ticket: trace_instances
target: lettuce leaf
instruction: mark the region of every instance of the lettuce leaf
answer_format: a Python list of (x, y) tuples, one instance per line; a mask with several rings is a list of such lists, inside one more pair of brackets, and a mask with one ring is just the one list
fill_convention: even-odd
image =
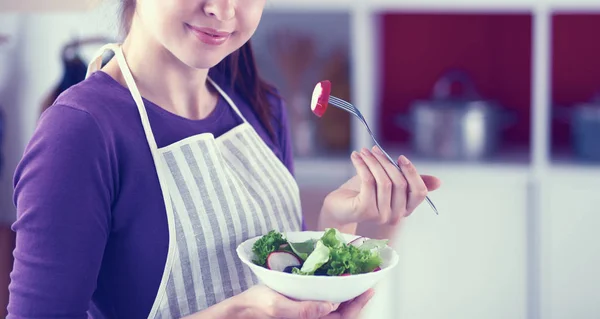
[(322, 267), (327, 270), (327, 274), (331, 276), (336, 276), (348, 273), (351, 274), (358, 274), (371, 272), (382, 264), (382, 259), (378, 251), (363, 250), (351, 245), (344, 245), (331, 250), (329, 262)]
[(294, 254), (298, 256), (303, 261), (305, 261), (312, 252), (314, 251), (317, 241), (316, 239), (310, 239), (308, 240), (303, 242), (295, 243), (290, 242), (289, 245)]
[(376, 250), (382, 249), (386, 247), (388, 243), (388, 239), (383, 240), (371, 239), (366, 239), (358, 248), (362, 250), (367, 250), (378, 249)]
[(252, 250), (255, 255), (253, 262), (258, 265), (265, 267), (267, 258), (270, 253), (279, 249), (280, 246), (284, 244), (288, 244), (287, 240), (283, 236), (282, 234), (272, 229), (268, 234), (263, 236), (254, 243)]
[(330, 250), (320, 239), (312, 252), (304, 262), (300, 270), (295, 272), (299, 274), (311, 275), (315, 273), (323, 264), (327, 263), (330, 257)]
[(335, 248), (340, 247), (346, 244), (344, 239), (340, 232), (336, 229), (334, 228), (330, 228), (325, 230), (325, 232), (321, 239), (324, 245), (330, 248)]

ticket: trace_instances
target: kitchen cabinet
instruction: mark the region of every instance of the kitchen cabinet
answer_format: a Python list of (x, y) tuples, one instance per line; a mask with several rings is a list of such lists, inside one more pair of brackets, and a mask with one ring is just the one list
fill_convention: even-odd
[[(600, 221), (598, 210), (600, 206), (600, 170), (594, 166), (555, 164), (541, 173), (538, 181), (535, 185), (537, 197), (528, 189), (529, 167), (516, 165), (441, 165), (416, 162), (417, 166), (424, 172), (440, 176), (444, 183), (442, 189), (429, 195), (440, 211), (440, 216), (434, 215), (426, 203), (422, 204), (410, 218), (406, 219), (394, 244), (400, 255), (400, 262), (394, 273), (377, 287), (377, 294), (365, 309), (362, 318), (401, 319), (537, 318), (544, 319), (591, 319), (600, 317), (600, 272), (600, 244), (596, 236)], [(320, 199), (346, 176), (341, 173), (334, 181), (301, 178), (306, 207), (317, 207)], [(321, 174), (300, 165), (299, 175)]]
[[(379, 49), (382, 58), (379, 62), (381, 88), (378, 107), (378, 130), (384, 142), (405, 145), (415, 137), (421, 144), (411, 145), (412, 149), (425, 149), (427, 153), (455, 153), (450, 150), (440, 151), (454, 143), (437, 142), (436, 152), (424, 147), (426, 139), (420, 129), (433, 132), (446, 129), (447, 134), (440, 132), (439, 136), (457, 136), (460, 129), (468, 130), (466, 141), (472, 142), (481, 137), (495, 158), (517, 148), (528, 154), (531, 134), (531, 95), (532, 13), (474, 13), (438, 12), (434, 13), (396, 12), (383, 12), (379, 17), (381, 34)], [(488, 111), (493, 109), (498, 108), (488, 121), (475, 123), (472, 119), (489, 118), (485, 116), (471, 114), (475, 109)], [(476, 108), (469, 100), (479, 100)], [(481, 126), (481, 132), (474, 129)], [(436, 117), (443, 123), (435, 122)], [(453, 114), (447, 109), (455, 109)], [(434, 105), (443, 105), (435, 109)], [(438, 136), (437, 140), (445, 140)]]
[(541, 190), (542, 200), (540, 225), (541, 237), (540, 255), (541, 273), (540, 291), (541, 295), (541, 319), (585, 319), (600, 318), (600, 242), (597, 235), (600, 224), (600, 170), (589, 168), (576, 168), (554, 167), (543, 181)]
[(517, 169), (492, 169), (480, 171), (474, 169), (438, 175), (446, 182), (439, 192), (430, 194), (440, 212), (439, 216), (434, 215), (426, 203), (422, 204), (413, 215), (406, 220), (395, 242), (401, 260), (387, 301), (393, 308), (391, 318), (412, 319), (503, 319), (508, 318), (515, 319), (526, 318), (527, 271), (526, 262), (527, 235), (526, 231), (527, 195), (527, 174)]
[[(552, 58), (551, 62), (552, 80), (552, 116), (551, 120), (552, 156), (553, 161), (588, 162), (600, 163), (600, 146), (598, 139), (600, 123), (599, 118), (597, 95), (600, 90), (600, 61), (596, 58), (600, 53), (600, 43), (590, 40), (595, 38), (595, 32), (600, 26), (600, 14), (596, 12), (582, 12), (576, 13), (559, 11), (552, 14)], [(593, 109), (582, 108), (585, 104), (594, 105)]]
[[(527, 318), (527, 250), (529, 240), (527, 231), (528, 183), (528, 165), (442, 165), (415, 162), (422, 172), (439, 176), (443, 181), (443, 188), (429, 195), (440, 211), (440, 215), (436, 216), (427, 203), (423, 203), (405, 222), (393, 243), (400, 256), (400, 263), (389, 278), (376, 287), (376, 295), (364, 310), (361, 318), (398, 319), (462, 319)], [(322, 186), (316, 187), (318, 180), (304, 179), (312, 172), (302, 165), (298, 172), (305, 209), (313, 209), (319, 206), (318, 202), (327, 192), (336, 187), (338, 181), (345, 177), (340, 173), (337, 179), (328, 181), (321, 180)]]

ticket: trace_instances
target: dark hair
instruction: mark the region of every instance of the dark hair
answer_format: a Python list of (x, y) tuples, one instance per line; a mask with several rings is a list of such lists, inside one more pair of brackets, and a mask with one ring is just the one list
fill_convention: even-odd
[[(277, 98), (281, 98), (274, 87), (261, 78), (259, 74), (250, 41), (248, 41), (242, 47), (225, 58), (213, 68), (218, 72), (231, 81), (230, 85), (254, 110), (257, 114), (259, 119), (265, 127), (276, 145), (278, 141), (271, 120), (273, 114), (271, 111), (272, 107), (268, 97), (269, 93)], [(129, 32), (133, 15), (135, 10), (135, 0), (122, 0), (122, 7), (121, 14), (122, 28), (125, 34)]]

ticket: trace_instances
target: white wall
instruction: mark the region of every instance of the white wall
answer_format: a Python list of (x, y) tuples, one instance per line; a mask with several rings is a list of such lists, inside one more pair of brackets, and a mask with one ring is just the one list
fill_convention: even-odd
[[(10, 35), (10, 42), (0, 47), (0, 104), (5, 114), (7, 124), (2, 151), (5, 161), (0, 178), (0, 222), (12, 222), (16, 216), (12, 198), (12, 178), (15, 167), (20, 159), (25, 146), (35, 128), (42, 100), (59, 80), (62, 76), (62, 68), (60, 60), (60, 52), (63, 45), (77, 36), (82, 37), (99, 35), (113, 37), (117, 36), (116, 1), (105, 1), (101, 7), (96, 10), (88, 12), (63, 13), (23, 14), (8, 13), (0, 14), (0, 33)], [(84, 58), (89, 57), (98, 46), (90, 47), (82, 51)]]

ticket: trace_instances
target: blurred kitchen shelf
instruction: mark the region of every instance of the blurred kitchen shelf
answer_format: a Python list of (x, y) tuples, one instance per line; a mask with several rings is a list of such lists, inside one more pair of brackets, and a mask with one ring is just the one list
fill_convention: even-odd
[(63, 12), (67, 11), (72, 12), (78, 12), (90, 11), (98, 7), (101, 2), (100, 0), (47, 0), (29, 1), (7, 0), (2, 0), (0, 3), (0, 13), (9, 12), (28, 13), (51, 12)]
[(567, 154), (558, 154), (553, 157), (550, 167), (554, 170), (559, 168), (574, 169), (593, 172), (600, 177), (600, 161), (583, 160), (571, 155)]
[[(552, 41), (552, 86), (551, 149), (552, 163), (558, 163), (587, 166), (594, 165), (600, 166), (600, 100), (593, 101), (594, 97), (600, 93), (600, 44), (596, 39), (596, 32), (600, 27), (600, 14), (583, 13), (577, 14), (558, 11), (553, 14), (552, 19), (553, 36)], [(596, 112), (582, 112), (585, 103), (594, 103), (597, 108)], [(597, 159), (590, 161), (590, 156)]]
[(450, 165), (457, 168), (462, 167), (468, 168), (477, 166), (478, 167), (483, 167), (499, 165), (503, 165), (513, 167), (521, 167), (526, 168), (530, 165), (531, 159), (530, 149), (523, 147), (501, 148), (496, 152), (488, 157), (477, 160), (445, 159), (421, 156), (413, 151), (410, 145), (403, 145), (395, 144), (385, 148), (393, 158), (397, 158), (400, 155), (404, 155), (412, 161), (417, 166), (425, 165), (429, 166), (444, 165)]
[[(379, 33), (381, 37), (379, 49), (379, 76), (378, 130), (383, 140), (391, 143), (406, 142), (413, 134), (424, 143), (428, 138), (420, 138), (421, 134), (438, 134), (449, 137), (449, 146), (468, 142), (469, 138), (460, 135), (460, 124), (466, 125), (468, 119), (474, 120), (467, 123), (483, 128), (483, 141), (481, 148), (498, 144), (506, 144), (513, 148), (528, 148), (531, 140), (531, 95), (532, 15), (528, 13), (501, 14), (497, 13), (403, 13), (393, 12), (380, 15)], [(451, 116), (439, 112), (427, 117), (412, 117), (411, 111), (417, 101), (426, 102), (418, 107), (429, 107), (433, 104), (448, 100), (441, 96), (434, 96), (434, 88), (448, 72), (457, 69), (466, 77), (467, 86), (472, 85), (475, 92), (486, 104), (486, 112), (491, 103), (498, 103), (498, 113), (484, 113), (490, 116), (478, 122), (478, 112), (462, 115), (457, 111)], [(459, 84), (458, 79), (447, 78), (450, 84)], [(515, 118), (513, 123), (502, 120), (506, 116)], [(406, 124), (399, 125), (398, 120), (401, 116)], [(444, 122), (434, 120), (444, 118)]]
[[(552, 113), (551, 76), (554, 53), (552, 29), (556, 20), (552, 18), (552, 14), (585, 11), (600, 12), (600, 2), (584, 1), (452, 1), (414, 0), (404, 1), (382, 0), (364, 1), (316, 0), (298, 1), (273, 0), (267, 7), (267, 11), (292, 12), (311, 16), (316, 13), (346, 13), (349, 21), (327, 28), (333, 30), (345, 29), (338, 26), (348, 25), (351, 89), (351, 101), (359, 107), (378, 136), (385, 139), (394, 116), (386, 111), (390, 104), (399, 107), (385, 98), (385, 93), (379, 89), (387, 84), (380, 79), (382, 73), (391, 69), (380, 62), (391, 42), (374, 36), (386, 33), (382, 16), (395, 16), (402, 23), (411, 17), (436, 16), (453, 16), (490, 21), (481, 25), (493, 34), (485, 45), (476, 45), (482, 52), (466, 53), (475, 57), (501, 51), (500, 58), (505, 63), (500, 63), (495, 59), (488, 59), (489, 65), (475, 59), (467, 59), (463, 66), (475, 62), (477, 79), (483, 82), (485, 97), (495, 101), (498, 95), (504, 95), (503, 105), (509, 110), (518, 112), (520, 124), (501, 133), (502, 140), (516, 147), (528, 146), (527, 156), (505, 157), (500, 156), (497, 163), (510, 163), (523, 164), (530, 160), (533, 171), (553, 162), (553, 153), (549, 143), (555, 134), (556, 123), (549, 121)], [(443, 40), (459, 50), (474, 50), (461, 32), (457, 32), (457, 36), (452, 38), (420, 37), (434, 41), (438, 44), (423, 43), (444, 53)], [(370, 137), (356, 121), (352, 120), (350, 131), (351, 141), (350, 150), (370, 145)], [(408, 86), (393, 89), (413, 98), (428, 98), (422, 91), (424, 83), (417, 86), (409, 82)], [(413, 47), (420, 40), (407, 34), (398, 54), (419, 51)], [(514, 47), (514, 41), (490, 29), (514, 30), (508, 34), (519, 36), (518, 46)], [(429, 68), (438, 60), (429, 58), (427, 63), (412, 61), (416, 69)], [(408, 141), (409, 132), (399, 129), (391, 135), (402, 134), (401, 141)], [(400, 67), (396, 73), (405, 78), (413, 74)], [(473, 42), (482, 37), (474, 37), (471, 31), (479, 29), (474, 26), (467, 34)], [(455, 43), (459, 35), (463, 36), (463, 42)], [(420, 30), (406, 26), (411, 33)], [(448, 29), (432, 28), (437, 32)], [(390, 57), (396, 64), (398, 57)], [(582, 161), (572, 161), (576, 164)], [(423, 77), (421, 72), (416, 74)]]
[[(405, 154), (413, 163), (421, 174), (434, 175), (447, 180), (461, 179), (465, 182), (469, 179), (484, 178), (488, 179), (517, 177), (521, 178), (531, 174), (532, 169), (527, 152), (516, 150), (502, 152), (496, 156), (489, 159), (476, 161), (438, 160), (421, 157), (410, 152), (398, 152), (390, 148), (390, 154)], [(331, 190), (335, 189), (355, 174), (355, 170), (351, 163), (349, 158), (343, 157), (328, 158), (324, 157), (295, 159), (295, 171), (298, 183), (301, 188), (323, 188)], [(586, 161), (578, 159), (567, 152), (555, 155), (550, 163), (546, 176), (550, 176), (557, 172), (572, 173), (584, 177), (594, 176), (600, 179), (600, 162)]]
[[(497, 174), (504, 176), (513, 172), (517, 174), (526, 174), (530, 169), (530, 155), (528, 149), (503, 149), (494, 156), (489, 158), (476, 161), (446, 160), (427, 158), (414, 154), (409, 147), (393, 147), (386, 147), (386, 151), (394, 158), (403, 155), (407, 156), (417, 168), (421, 174), (427, 174), (439, 176), (453, 176), (457, 174), (465, 176), (479, 176), (483, 174), (487, 176), (493, 176)], [(349, 156), (336, 156), (328, 157), (317, 157), (295, 159), (295, 174), (300, 187), (317, 187), (336, 188), (356, 173)]]
[[(351, 22), (348, 12), (314, 12), (310, 14), (293, 10), (283, 12), (265, 12), (261, 20), (261, 24), (252, 39), (257, 62), (262, 74), (268, 82), (276, 84), (280, 96), (284, 99), (287, 110), (294, 152), (297, 157), (335, 155), (349, 153), (351, 142), (351, 127), (349, 114), (334, 108), (329, 109), (320, 119), (310, 111), (310, 100), (315, 84), (326, 78), (334, 83), (331, 93), (343, 99), (351, 100), (352, 85), (351, 62)], [(313, 19), (312, 23), (307, 23), (308, 19)]]
[(476, 11), (480, 12), (489, 11), (516, 11), (542, 9), (560, 9), (583, 10), (600, 10), (600, 3), (593, 0), (581, 0), (577, 1), (561, 0), (464, 0), (460, 1), (452, 0), (372, 0), (366, 1), (344, 0), (270, 0), (266, 8), (268, 10), (289, 10), (289, 9), (310, 11), (366, 9), (374, 11), (385, 10), (401, 10), (438, 11)]
[(583, 169), (596, 170), (600, 175), (600, 160), (587, 159), (577, 155), (572, 149), (564, 147), (560, 148), (554, 148), (552, 154), (551, 161), (550, 163), (552, 168), (576, 168), (578, 167)]
[[(570, 179), (579, 180), (590, 180), (600, 181), (600, 163), (593, 163), (579, 162), (568, 159), (562, 161), (559, 157), (551, 163), (549, 172), (552, 172), (545, 177), (549, 179), (555, 179), (559, 176), (569, 176)], [(578, 188), (584, 187), (580, 184), (575, 183), (570, 185), (567, 185), (565, 180), (565, 187)], [(595, 190), (597, 193), (597, 188)]]

